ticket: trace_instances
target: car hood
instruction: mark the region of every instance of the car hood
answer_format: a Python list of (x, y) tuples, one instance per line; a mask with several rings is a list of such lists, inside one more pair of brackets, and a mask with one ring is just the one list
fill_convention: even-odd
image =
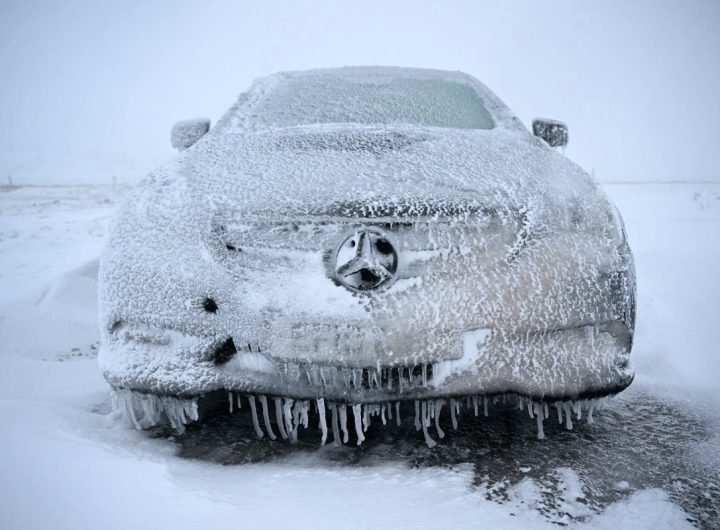
[[(406, 127), (338, 127), (316, 126), (255, 133), (233, 134), (213, 132), (170, 164), (160, 169), (155, 176), (166, 181), (181, 181), (190, 202), (205, 211), (224, 209), (267, 218), (292, 215), (314, 215), (336, 217), (391, 217), (461, 215), (485, 207), (535, 213), (534, 221), (543, 219), (556, 224), (570, 219), (567, 214), (573, 208), (587, 210), (606, 202), (591, 180), (578, 166), (530, 135), (508, 130), (475, 131)], [(599, 221), (607, 224), (607, 214)]]

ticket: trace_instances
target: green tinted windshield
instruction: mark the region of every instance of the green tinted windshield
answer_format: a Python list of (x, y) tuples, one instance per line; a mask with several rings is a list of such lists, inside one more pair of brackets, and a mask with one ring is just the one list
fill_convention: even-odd
[(252, 122), (261, 127), (285, 127), (314, 124), (347, 123), (374, 124), (407, 124), (466, 129), (493, 129), (494, 122), (477, 92), (470, 86), (448, 80), (432, 79), (397, 78), (360, 80), (351, 77), (331, 76), (299, 76), (284, 79), (257, 102), (253, 110)]

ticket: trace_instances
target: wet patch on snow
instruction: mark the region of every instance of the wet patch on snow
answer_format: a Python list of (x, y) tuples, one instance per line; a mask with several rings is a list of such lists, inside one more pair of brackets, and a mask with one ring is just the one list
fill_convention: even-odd
[[(518, 510), (532, 508), (554, 523), (565, 525), (589, 520), (612, 505), (642, 490), (658, 488), (686, 512), (688, 521), (701, 527), (710, 527), (720, 519), (720, 472), (707, 455), (720, 448), (720, 442), (702, 416), (635, 388), (612, 400), (607, 408), (595, 413), (595, 423), (578, 422), (570, 432), (552, 416), (545, 426), (546, 439), (538, 441), (533, 422), (528, 421), (527, 410), (519, 411), (516, 406), (495, 404), (489, 417), (476, 417), (467, 409), (454, 430), (448, 413), (440, 419), (446, 438), (431, 450), (427, 447), (422, 436), (416, 432), (412, 411), (408, 408), (400, 427), (375, 421), (369, 426), (362, 446), (318, 447), (320, 430), (313, 421), (306, 429), (299, 429), (297, 444), (256, 438), (250, 406), (246, 402), (241, 410), (219, 415), (189, 426), (181, 437), (166, 428), (154, 428), (147, 436), (169, 439), (176, 443), (180, 457), (233, 465), (312, 457), (321, 465), (361, 467), (403, 462), (418, 468), (471, 465), (474, 470), (474, 486), (485, 498)], [(702, 448), (693, 455), (692, 447)]]

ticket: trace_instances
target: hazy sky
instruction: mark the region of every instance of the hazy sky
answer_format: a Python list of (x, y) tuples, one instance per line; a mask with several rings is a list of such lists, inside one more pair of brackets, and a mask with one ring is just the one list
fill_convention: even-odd
[(461, 70), (478, 77), (501, 97), (527, 125), (537, 115), (563, 119), (571, 129), (567, 155), (602, 179), (720, 179), (720, 0), (563, 2), (382, 1), (140, 2), (0, 0), (0, 180), (11, 174), (16, 180), (37, 181), (65, 178), (84, 181), (142, 172), (171, 155), (168, 130), (174, 121), (201, 115), (217, 120), (254, 78), (281, 70), (348, 65), (399, 65)]

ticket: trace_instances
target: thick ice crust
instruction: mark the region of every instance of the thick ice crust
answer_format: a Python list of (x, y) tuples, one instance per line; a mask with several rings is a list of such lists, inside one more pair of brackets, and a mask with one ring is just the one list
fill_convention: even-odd
[[(101, 263), (100, 284), (102, 343), (99, 362), (111, 385), (162, 395), (192, 396), (218, 389), (309, 398), (318, 396), (364, 403), (397, 398), (398, 388), (381, 388), (407, 379), (419, 396), (515, 392), (539, 398), (602, 394), (623, 388), (633, 379), (628, 359), (634, 324), (634, 270), (619, 214), (582, 170), (519, 127), (510, 112), (493, 96), (486, 101), (496, 125), (491, 131), (402, 126), (325, 125), (272, 130), (251, 124), (252, 110), (282, 77), (258, 82), (203, 140), (143, 180), (118, 216)], [(381, 235), (395, 254), (393, 277), (378, 288), (361, 293), (344, 286), (337, 273), (341, 246), (369, 230)], [(326, 378), (359, 377), (368, 384), (328, 386)], [(218, 363), (217, 351), (231, 337), (233, 346)], [(365, 69), (357, 82), (372, 75)]]

